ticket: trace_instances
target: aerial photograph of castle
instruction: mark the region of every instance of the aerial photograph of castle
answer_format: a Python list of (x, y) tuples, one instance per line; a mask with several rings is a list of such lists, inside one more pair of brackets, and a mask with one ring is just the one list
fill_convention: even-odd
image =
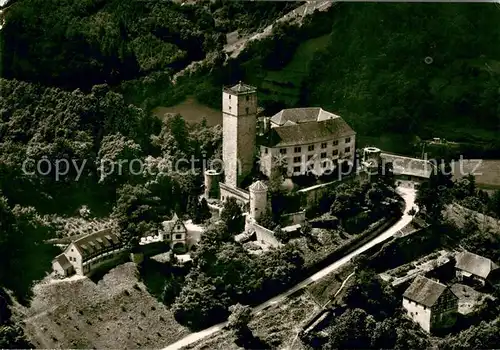
[(500, 2), (391, 2), (166, 0), (0, 0), (0, 349), (500, 349)]

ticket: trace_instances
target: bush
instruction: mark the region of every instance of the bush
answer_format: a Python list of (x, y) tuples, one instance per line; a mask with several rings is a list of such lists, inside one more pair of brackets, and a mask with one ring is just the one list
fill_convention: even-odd
[(272, 210), (267, 209), (259, 218), (257, 221), (259, 225), (271, 230), (274, 230), (278, 224), (275, 222), (274, 217), (271, 211)]
[(370, 224), (373, 223), (373, 220), (369, 214), (369, 213), (365, 212), (361, 212), (353, 217), (351, 217), (347, 219), (343, 222), (343, 226), (348, 233), (352, 234), (356, 234), (360, 233), (369, 227)]
[(332, 215), (328, 213), (326, 213), (320, 217), (313, 219), (309, 221), (312, 227), (315, 228), (336, 229), (338, 228), (339, 224), (339, 219), (335, 216)]

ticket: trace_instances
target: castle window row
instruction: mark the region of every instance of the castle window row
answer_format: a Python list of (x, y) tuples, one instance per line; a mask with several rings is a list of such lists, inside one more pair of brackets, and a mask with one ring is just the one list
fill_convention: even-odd
[[(294, 147), (294, 153), (301, 153), (303, 148), (299, 146), (295, 146), (297, 147)], [(320, 144), (321, 149), (326, 149), (328, 146), (328, 142), (324, 142)], [(310, 152), (315, 150), (315, 145), (309, 145), (308, 147), (308, 151)], [(280, 148), (280, 154), (287, 154), (287, 148)], [(340, 141), (336, 140), (332, 142), (333, 147), (334, 146), (338, 146), (339, 142)], [(349, 137), (345, 139), (345, 143), (349, 143), (351, 142), (351, 138)], [(350, 151), (350, 147), (346, 147), (345, 149), (347, 153)], [(268, 153), (268, 149), (266, 148), (265, 147), (265, 151), (266, 155)]]
[[(228, 93), (228, 97), (230, 100), (232, 95), (230, 93), (229, 95)], [(246, 99), (246, 101), (249, 101), (249, 97), (247, 94)]]
[[(298, 163), (302, 162), (302, 156), (294, 156), (293, 159), (293, 163)], [(335, 157), (339, 156), (339, 149), (338, 151), (337, 149), (332, 151), (332, 156)], [(322, 159), (327, 158), (328, 154), (327, 152), (323, 152), (320, 154), (320, 158)], [(344, 155), (348, 155), (349, 154), (351, 150), (350, 147), (346, 147), (344, 151)], [(314, 158), (315, 155), (308, 155), (307, 157), (307, 161), (309, 161)], [(285, 161), (286, 161), (286, 159), (282, 160)], [(280, 154), (284, 154), (286, 153), (282, 153)]]

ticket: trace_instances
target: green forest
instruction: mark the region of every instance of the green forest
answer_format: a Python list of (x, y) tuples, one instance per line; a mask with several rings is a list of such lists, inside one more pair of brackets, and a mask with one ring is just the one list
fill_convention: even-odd
[(348, 6), (338, 7), (329, 42), (325, 49), (313, 58), (304, 88), (305, 104), (320, 104), (343, 115), (358, 129), (374, 134), (390, 131), (400, 133), (415, 133), (424, 137), (446, 137), (458, 141), (498, 141), (500, 129), (500, 26), (500, 9), (493, 4), (397, 4), (382, 6), (372, 3), (362, 7)]
[(241, 58), (241, 76), (261, 88), (261, 99), (273, 110), (297, 106), (318, 106), (343, 116), (358, 133), (361, 141), (373, 139), (380, 141), (381, 135), (388, 134), (398, 141), (397, 146), (402, 149), (417, 136), (421, 139), (438, 137), (460, 142), (482, 144), (486, 147), (500, 149), (500, 26), (500, 9), (497, 4), (352, 4), (343, 3), (334, 7), (326, 14), (319, 14), (300, 28), (283, 26), (277, 27), (275, 37), (253, 44)]
[(498, 157), (500, 146), (500, 20), (500, 8), (495, 4), (353, 4), (341, 3), (324, 13), (314, 14), (300, 26), (281, 24), (275, 26), (271, 37), (252, 42), (238, 58), (228, 61), (220, 70), (210, 73), (203, 72), (184, 81), (202, 102), (218, 107), (220, 102), (216, 97), (221, 84), (240, 79), (259, 87), (260, 102), (270, 116), (284, 107), (320, 106), (344, 117), (357, 132), (360, 145), (373, 144), (392, 151), (415, 154), (411, 146), (419, 140), (439, 137), (464, 144), (460, 151), (469, 148), (478, 149), (472, 157)]

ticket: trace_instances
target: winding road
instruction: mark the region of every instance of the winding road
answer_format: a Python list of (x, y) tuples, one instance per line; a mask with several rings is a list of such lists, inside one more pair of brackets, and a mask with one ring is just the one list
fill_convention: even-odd
[[(312, 275), (285, 292), (259, 305), (253, 309), (253, 313), (258, 313), (270, 306), (280, 302), (302, 288), (323, 278), (343, 265), (352, 259), (376, 245), (388, 239), (393, 236), (412, 221), (413, 216), (407, 214), (414, 207), (418, 210), (415, 205), (416, 189), (405, 187), (398, 187), (396, 191), (401, 195), (405, 202), (405, 208), (403, 216), (392, 226), (378, 236), (357, 249), (346, 255), (325, 268)], [(179, 349), (192, 344), (204, 338), (214, 334), (221, 330), (226, 326), (227, 322), (223, 322), (198, 332), (189, 335), (163, 349), (164, 350), (170, 350)]]

